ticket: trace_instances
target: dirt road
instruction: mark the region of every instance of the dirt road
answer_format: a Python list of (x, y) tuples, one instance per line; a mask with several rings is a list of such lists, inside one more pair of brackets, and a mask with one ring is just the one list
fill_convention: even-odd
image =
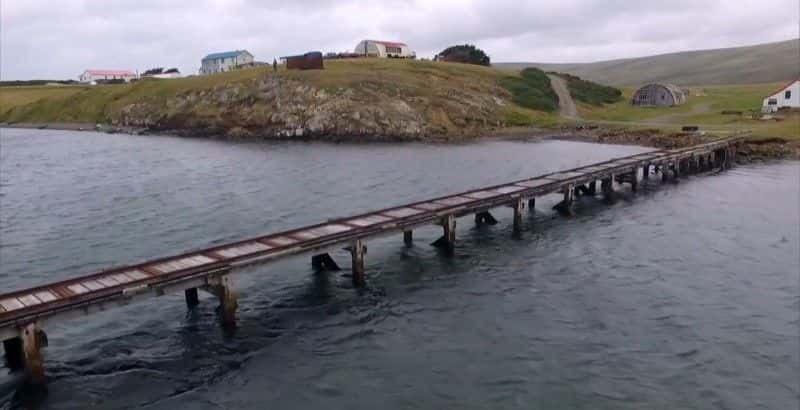
[(560, 77), (556, 75), (548, 74), (553, 91), (558, 95), (559, 101), (559, 113), (562, 118), (575, 120), (579, 120), (580, 118), (578, 114), (577, 108), (569, 92), (565, 81)]

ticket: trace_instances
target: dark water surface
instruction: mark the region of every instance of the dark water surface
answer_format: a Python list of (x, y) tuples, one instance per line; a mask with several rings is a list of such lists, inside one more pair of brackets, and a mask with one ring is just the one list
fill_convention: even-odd
[[(469, 217), (458, 220), (456, 256), (447, 258), (426, 245), (440, 234), (434, 227), (415, 231), (415, 247), (405, 249), (399, 236), (369, 242), (367, 290), (359, 291), (342, 274), (313, 275), (307, 255), (242, 270), (235, 279), (241, 293), (238, 330), (230, 334), (218, 328), (212, 299), (204, 297), (196, 310), (188, 313), (179, 294), (47, 328), (51, 345), (44, 352), (50, 383), (46, 392), (20, 388), (13, 375), (0, 374), (0, 408), (295, 409), (455, 408), (582, 409), (798, 409), (800, 389), (800, 289), (800, 163), (738, 166), (717, 176), (692, 177), (663, 185), (647, 185), (634, 197), (625, 190), (616, 204), (585, 198), (576, 203), (576, 217), (562, 219), (549, 210), (558, 197), (541, 198), (520, 239), (511, 238), (511, 210), (496, 211), (500, 225), (477, 229)], [(4, 292), (99, 269), (328, 219), (641, 152), (643, 148), (562, 142), (486, 142), (455, 146), (419, 145), (339, 145), (300, 143), (236, 143), (173, 138), (4, 129), (0, 131), (0, 288)], [(333, 254), (345, 266), (347, 253)]]

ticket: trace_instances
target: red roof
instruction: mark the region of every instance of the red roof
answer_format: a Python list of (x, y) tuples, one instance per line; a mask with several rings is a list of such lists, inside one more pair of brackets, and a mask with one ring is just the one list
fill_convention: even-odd
[(399, 48), (403, 47), (407, 47), (408, 46), (404, 43), (398, 42), (394, 42), (375, 40), (367, 40), (375, 43), (384, 45), (386, 47), (395, 47)]
[(787, 84), (771, 93), (765, 96), (764, 98), (767, 98), (779, 93), (783, 91), (787, 88), (794, 84), (795, 82), (800, 81), (800, 78), (798, 78), (787, 83)]
[(128, 70), (122, 70), (100, 69), (87, 69), (86, 72), (91, 75), (100, 76), (133, 76), (137, 75), (132, 71)]

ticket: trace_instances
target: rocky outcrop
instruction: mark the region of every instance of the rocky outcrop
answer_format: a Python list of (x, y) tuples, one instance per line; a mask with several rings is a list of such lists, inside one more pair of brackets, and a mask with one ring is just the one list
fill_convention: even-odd
[(498, 111), (506, 105), (506, 94), (494, 95), (451, 88), (437, 89), (430, 95), (413, 94), (398, 87), (393, 88), (385, 82), (359, 82), (350, 87), (321, 88), (285, 77), (269, 76), (261, 79), (183, 92), (157, 104), (152, 101), (144, 100), (125, 106), (112, 116), (112, 124), (119, 126), (140, 127), (182, 134), (244, 138), (341, 139), (376, 140), (416, 140), (447, 137), (456, 133), (460, 136), (477, 135), (503, 125), (496, 120)]

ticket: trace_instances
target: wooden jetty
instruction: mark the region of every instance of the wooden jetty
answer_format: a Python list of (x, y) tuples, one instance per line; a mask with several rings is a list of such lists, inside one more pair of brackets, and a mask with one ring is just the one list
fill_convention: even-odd
[(7, 365), (13, 370), (23, 370), (31, 383), (45, 383), (42, 349), (48, 342), (44, 329), (48, 324), (175, 292), (184, 292), (187, 305), (192, 307), (198, 304), (198, 288), (217, 297), (220, 303), (219, 316), (224, 325), (234, 325), (237, 302), (231, 275), (236, 268), (249, 264), (270, 262), (280, 258), (301, 253), (311, 253), (313, 267), (320, 269), (339, 269), (335, 261), (325, 251), (345, 245), (352, 255), (352, 279), (355, 287), (365, 286), (366, 239), (402, 232), (405, 244), (411, 244), (413, 228), (434, 224), (443, 227), (443, 236), (433, 244), (452, 252), (456, 237), (456, 218), (474, 214), (476, 223), (496, 223), (490, 212), (493, 208), (509, 206), (514, 210), (513, 225), (515, 233), (521, 229), (523, 206), (534, 207), (536, 197), (556, 193), (563, 194), (563, 199), (555, 208), (568, 213), (575, 195), (595, 195), (600, 180), (600, 194), (613, 194), (614, 184), (628, 184), (635, 192), (640, 180), (659, 175), (662, 179), (677, 178), (685, 174), (729, 168), (732, 164), (743, 138), (734, 137), (679, 149), (657, 150), (530, 178), (339, 219), (128, 266), (114, 268), (91, 274), (0, 295), (0, 338), (3, 342)]

